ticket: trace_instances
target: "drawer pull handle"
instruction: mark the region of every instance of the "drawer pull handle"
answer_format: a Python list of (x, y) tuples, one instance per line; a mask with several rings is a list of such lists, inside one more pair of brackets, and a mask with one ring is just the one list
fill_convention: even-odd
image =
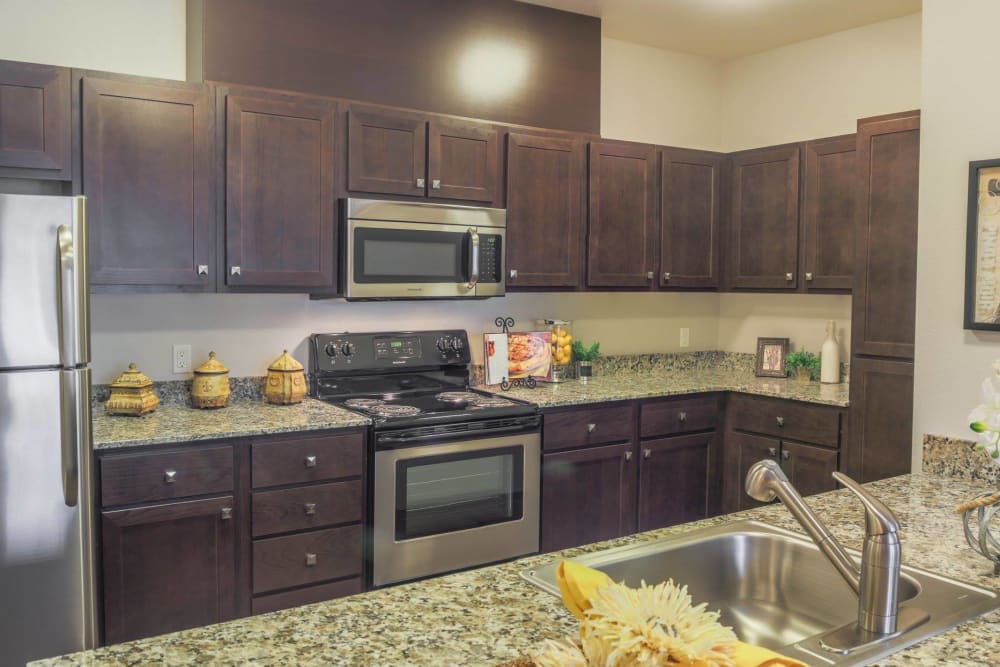
[(174, 484), (176, 481), (176, 470), (166, 470), (164, 474), (164, 482), (167, 484)]
[(312, 468), (316, 467), (317, 463), (317, 457), (314, 455), (310, 455), (305, 457), (305, 468)]
[(425, 179), (423, 178), (417, 178), (416, 180), (415, 187), (420, 188), (424, 188), (425, 186)]
[(627, 462), (632, 460), (633, 455), (631, 451), (626, 451), (624, 454), (624, 458)]
[(221, 509), (221, 520), (228, 520), (232, 519), (233, 510), (229, 507), (225, 507)]
[(587, 425), (587, 429), (588, 433), (594, 433), (597, 427), (596, 423), (588, 423)]
[(785, 274), (785, 277), (786, 281), (792, 281), (794, 278), (794, 274), (790, 272), (789, 272)]
[(647, 281), (648, 280), (653, 280), (654, 278), (654, 272), (650, 271), (646, 274)]
[(666, 282), (670, 281), (670, 280), (672, 276), (671, 272), (664, 272), (663, 275), (663, 281)]
[(779, 427), (783, 427), (785, 424), (785, 420), (784, 418), (780, 416), (776, 418), (777, 424)]
[(311, 516), (316, 514), (316, 507), (317, 509), (316, 503), (308, 502), (304, 504), (304, 514)]
[(812, 281), (813, 279), (813, 273), (809, 272), (808, 271), (805, 275), (805, 279), (808, 281)]
[(791, 452), (787, 450), (783, 450), (782, 453), (782, 457), (784, 460), (788, 460), (791, 456)]
[(432, 189), (441, 189), (441, 180), (439, 179), (432, 179), (431, 185)]
[(774, 457), (776, 458), (778, 454), (777, 449), (773, 447), (772, 447), (768, 449), (768, 452), (769, 456)]
[(643, 458), (648, 460), (651, 456), (651, 450), (647, 448), (648, 449), (643, 449)]
[(681, 423), (687, 422), (686, 421), (687, 417), (687, 413), (682, 411), (678, 414), (678, 418)]
[(306, 567), (312, 567), (317, 565), (317, 555), (314, 553), (305, 553), (305, 563)]

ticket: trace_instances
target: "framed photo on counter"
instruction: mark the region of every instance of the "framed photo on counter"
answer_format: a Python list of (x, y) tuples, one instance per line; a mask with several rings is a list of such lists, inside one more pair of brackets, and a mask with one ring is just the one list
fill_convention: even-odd
[(1000, 159), (969, 162), (969, 178), (967, 236), (965, 304), (964, 328), (974, 330), (1000, 331)]
[(782, 378), (786, 377), (786, 358), (789, 348), (789, 338), (758, 338), (755, 369), (755, 375), (759, 377), (771, 377)]

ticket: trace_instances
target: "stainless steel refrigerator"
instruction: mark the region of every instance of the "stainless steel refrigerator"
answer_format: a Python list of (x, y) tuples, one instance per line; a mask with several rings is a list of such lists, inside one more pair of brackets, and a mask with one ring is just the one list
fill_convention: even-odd
[(91, 647), (96, 644), (92, 512), (90, 473), (91, 447), (89, 308), (86, 255), (85, 197), (0, 195), (0, 665), (16, 664)]

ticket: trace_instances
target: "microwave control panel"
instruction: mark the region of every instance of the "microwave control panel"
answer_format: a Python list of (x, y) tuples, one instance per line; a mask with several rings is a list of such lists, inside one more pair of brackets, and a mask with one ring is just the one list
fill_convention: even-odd
[(480, 234), (479, 257), (479, 283), (500, 283), (501, 279), (503, 249), (502, 236), (493, 234)]

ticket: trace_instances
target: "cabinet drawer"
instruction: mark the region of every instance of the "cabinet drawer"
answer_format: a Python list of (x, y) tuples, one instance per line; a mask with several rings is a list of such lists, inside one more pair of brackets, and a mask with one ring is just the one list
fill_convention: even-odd
[(715, 429), (718, 421), (718, 402), (714, 396), (692, 399), (659, 401), (643, 404), (640, 409), (640, 435), (644, 438)]
[(841, 415), (838, 409), (819, 406), (813, 406), (793, 401), (767, 399), (743, 396), (734, 396), (730, 402), (729, 408), (732, 428), (739, 430), (766, 434), (794, 440), (834, 447), (838, 447)]
[(302, 534), (256, 540), (253, 544), (253, 593), (257, 594), (326, 580), (360, 575), (362, 567), (361, 542), (361, 525), (314, 531)]
[(299, 606), (316, 603), (361, 593), (363, 588), (360, 578), (352, 578), (346, 580), (312, 586), (292, 591), (261, 596), (253, 599), (252, 604), (252, 614), (256, 615)]
[(544, 426), (543, 449), (549, 451), (632, 440), (634, 433), (635, 404), (630, 404), (609, 406), (593, 406), (544, 413)]
[(349, 481), (306, 486), (274, 491), (254, 492), (252, 499), (252, 528), (254, 537), (358, 521), (362, 520), (362, 485), (360, 481)]
[(104, 507), (170, 499), (204, 494), (233, 492), (233, 451), (230, 445), (217, 446), (175, 451), (104, 457), (100, 459), (101, 481), (101, 503)]
[(361, 475), (364, 455), (364, 439), (360, 432), (342, 435), (298, 438), (266, 442), (255, 442), (252, 446), (252, 475), (254, 488), (307, 482)]

